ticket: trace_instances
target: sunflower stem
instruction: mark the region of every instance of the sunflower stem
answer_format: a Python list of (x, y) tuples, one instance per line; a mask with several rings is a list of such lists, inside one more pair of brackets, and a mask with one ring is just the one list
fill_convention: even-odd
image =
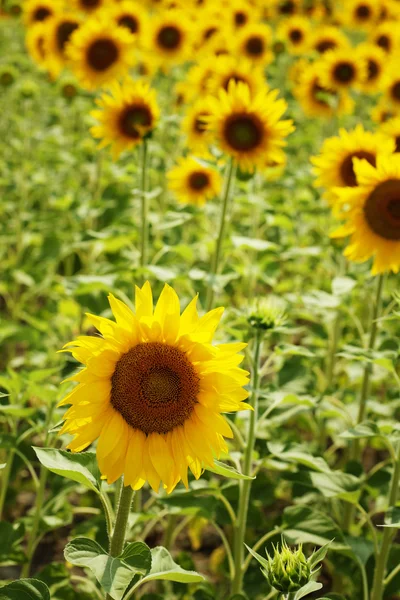
[[(248, 509), (249, 504), (252, 480), (245, 480), (240, 483), (238, 516), (234, 530), (234, 551), (235, 575), (232, 586), (232, 595), (241, 593), (242, 589), (244, 570), (244, 542), (246, 530)], [(255, 338), (253, 364), (252, 385), (252, 396), (250, 402), (253, 408), (250, 414), (249, 428), (248, 433), (248, 441), (245, 453), (243, 473), (248, 476), (252, 476), (252, 460), (256, 437), (256, 428), (258, 416), (258, 392), (260, 373), (260, 363), (262, 346), (263, 332), (259, 329)]]
[(229, 202), (230, 194), (234, 177), (233, 177), (235, 166), (234, 158), (231, 158), (227, 167), (227, 171), (224, 195), (222, 203), (222, 208), (219, 231), (214, 254), (210, 270), (210, 276), (207, 293), (207, 298), (206, 305), (207, 311), (211, 310), (214, 299), (214, 290), (215, 278), (219, 271), (222, 247), (226, 225), (227, 210)]
[[(388, 559), (393, 539), (396, 533), (396, 530), (385, 526), (383, 534), (379, 553), (376, 557), (376, 563), (375, 567), (371, 600), (382, 600), (385, 586), (385, 577)], [(394, 463), (394, 469), (391, 482), (389, 497), (389, 508), (394, 507), (397, 503), (400, 479), (400, 442), (397, 445), (397, 457)]]
[(141, 182), (141, 233), (141, 243), (140, 264), (141, 268), (145, 267), (148, 261), (148, 211), (147, 188), (147, 161), (148, 157), (147, 140), (144, 138), (142, 146)]

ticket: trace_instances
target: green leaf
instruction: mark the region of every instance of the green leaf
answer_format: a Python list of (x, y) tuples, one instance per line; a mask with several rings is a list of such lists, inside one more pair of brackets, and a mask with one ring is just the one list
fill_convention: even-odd
[(13, 551), (13, 547), (24, 538), (25, 528), (22, 523), (16, 524), (12, 524), (5, 521), (1, 521), (0, 524), (0, 560), (10, 559)]
[(312, 593), (321, 589), (323, 586), (320, 582), (311, 581), (308, 583), (299, 590), (297, 592), (295, 596), (295, 600), (299, 600)]
[(331, 471), (330, 473), (310, 472), (299, 472), (295, 473), (285, 473), (288, 480), (296, 482), (307, 487), (313, 488), (327, 498), (340, 498), (354, 504), (357, 503), (360, 495), (360, 487), (361, 483), (359, 479), (352, 475), (338, 471)]
[(8, 415), (16, 417), (25, 418), (31, 416), (37, 412), (37, 408), (27, 407), (21, 407), (23, 406), (8, 404), (10, 405), (0, 405), (0, 412)]
[(214, 463), (214, 467), (206, 466), (205, 469), (209, 471), (227, 478), (239, 480), (252, 480), (256, 477), (247, 476), (243, 474), (238, 471), (233, 467), (225, 464), (215, 459)]
[(357, 283), (355, 280), (349, 277), (335, 277), (332, 282), (332, 291), (335, 296), (340, 296), (347, 295), (353, 290)]
[(195, 583), (204, 581), (205, 577), (194, 571), (188, 571), (183, 569), (177, 564), (173, 560), (170, 554), (166, 548), (159, 546), (151, 550), (152, 560), (152, 566), (149, 574), (140, 581), (140, 585), (149, 581), (156, 580), (166, 580), (183, 583)]
[(136, 574), (139, 573), (143, 574), (144, 570), (131, 567), (120, 558), (111, 557), (98, 543), (88, 538), (81, 537), (73, 540), (65, 546), (64, 555), (66, 560), (76, 566), (82, 567), (86, 567), (90, 569), (105, 592), (110, 594), (114, 600), (122, 600), (125, 592)]
[(400, 507), (391, 507), (386, 513), (385, 515), (384, 524), (379, 526), (383, 527), (387, 527), (391, 528), (400, 529)]
[(365, 421), (346, 431), (340, 434), (340, 437), (347, 439), (355, 439), (370, 438), (374, 437), (381, 436), (380, 432), (377, 425), (371, 421)]
[(278, 246), (274, 243), (267, 241), (268, 240), (250, 238), (239, 236), (232, 236), (232, 242), (235, 248), (245, 247), (254, 250), (258, 251), (275, 250)]
[(258, 561), (261, 566), (268, 570), (269, 569), (269, 565), (268, 560), (263, 557), (259, 554), (253, 550), (248, 546), (245, 543), (245, 545), (247, 549), (254, 558)]
[(311, 571), (314, 571), (318, 564), (324, 560), (331, 544), (331, 542), (329, 542), (323, 546), (318, 550), (312, 554), (308, 561)]
[(126, 545), (126, 546), (119, 558), (129, 565), (146, 573), (151, 569), (152, 560), (150, 548), (143, 542), (134, 542)]
[(268, 449), (272, 455), (286, 462), (300, 464), (312, 470), (326, 473), (330, 473), (331, 471), (329, 466), (323, 458), (313, 456), (308, 454), (298, 447), (291, 448), (288, 450), (284, 450), (284, 445), (278, 442), (273, 443), (268, 443)]
[(95, 453), (90, 452), (80, 453), (70, 453), (65, 451), (49, 448), (43, 448), (33, 447), (40, 462), (52, 472), (84, 485), (99, 494), (101, 484), (100, 473), (97, 464)]
[(310, 543), (314, 545), (323, 546), (334, 540), (330, 547), (337, 549), (340, 548), (348, 548), (341, 530), (334, 521), (334, 520), (324, 513), (306, 506), (292, 506), (285, 509), (283, 515), (283, 521), (284, 535), (290, 544)]
[(41, 581), (34, 579), (22, 579), (13, 582), (1, 588), (0, 589), (0, 600), (50, 600), (50, 593), (46, 584)]

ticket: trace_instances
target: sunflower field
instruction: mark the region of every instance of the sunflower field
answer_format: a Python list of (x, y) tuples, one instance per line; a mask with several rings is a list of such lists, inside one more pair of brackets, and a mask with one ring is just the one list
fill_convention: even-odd
[(400, 600), (400, 175), (400, 0), (0, 0), (0, 600)]

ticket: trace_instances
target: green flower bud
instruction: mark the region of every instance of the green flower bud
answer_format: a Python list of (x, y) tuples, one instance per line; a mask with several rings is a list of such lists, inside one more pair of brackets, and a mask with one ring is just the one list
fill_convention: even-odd
[(283, 325), (286, 321), (286, 315), (281, 302), (274, 298), (257, 300), (250, 308), (247, 318), (249, 325), (253, 328), (265, 331), (271, 330)]
[(18, 70), (14, 68), (14, 67), (10, 65), (11, 66), (2, 66), (0, 69), (0, 85), (4, 87), (6, 87), (10, 86), (14, 83), (18, 76)]
[(296, 550), (291, 550), (284, 541), (279, 552), (278, 547), (274, 548), (274, 554), (272, 558), (267, 554), (268, 565), (268, 569), (264, 572), (271, 586), (277, 590), (284, 593), (294, 592), (299, 590), (310, 581), (311, 575), (311, 568), (302, 550), (302, 544)]

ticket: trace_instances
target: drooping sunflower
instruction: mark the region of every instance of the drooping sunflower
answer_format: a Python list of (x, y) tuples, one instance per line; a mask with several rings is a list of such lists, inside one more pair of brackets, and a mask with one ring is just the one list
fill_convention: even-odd
[(28, 27), (39, 22), (43, 22), (47, 19), (62, 11), (62, 5), (60, 0), (25, 0), (23, 7), (23, 14), (25, 23)]
[(44, 48), (46, 56), (46, 61), (49, 72), (53, 78), (57, 77), (64, 66), (66, 61), (66, 47), (72, 35), (79, 27), (81, 23), (81, 18), (74, 13), (61, 13), (45, 21), (45, 28)]
[(239, 411), (249, 407), (243, 402), (249, 394), (242, 387), (248, 383), (248, 372), (238, 367), (243, 357), (239, 353), (246, 345), (239, 343), (212, 345), (212, 339), (224, 310), (219, 307), (200, 318), (196, 309), (197, 296), (181, 314), (178, 296), (170, 286), (165, 286), (154, 309), (151, 287), (148, 282), (140, 289), (136, 288), (135, 314), (127, 305), (110, 295), (109, 300), (116, 322), (92, 315), (87, 316), (101, 334), (101, 337), (81, 336), (65, 348), (85, 367), (70, 379), (80, 384), (60, 402), (60, 406), (72, 404), (64, 415), (65, 423), (60, 433), (72, 434), (75, 438), (67, 447), (74, 452), (82, 451), (97, 439), (97, 459), (102, 476), (111, 484), (124, 474), (124, 485), (139, 490), (147, 481), (156, 493), (161, 483), (169, 494), (181, 480), (188, 487), (188, 466), (197, 480), (201, 476), (204, 466), (213, 466), (215, 459), (228, 450), (224, 437), (232, 437), (231, 427), (221, 413)]
[(132, 148), (141, 143), (144, 136), (154, 129), (159, 118), (159, 109), (157, 103), (155, 90), (150, 88), (148, 82), (139, 80), (135, 81), (127, 77), (122, 83), (114, 82), (110, 85), (109, 93), (104, 93), (96, 103), (100, 108), (90, 113), (99, 123), (91, 128), (91, 132), (94, 137), (101, 138), (100, 147), (110, 146), (114, 161), (124, 151)]
[(211, 114), (212, 110), (209, 98), (203, 98), (205, 99), (200, 98), (188, 109), (182, 123), (182, 131), (186, 137), (186, 144), (191, 151), (198, 156), (207, 156), (209, 147), (212, 140), (212, 135), (207, 126), (206, 118)]
[(25, 40), (25, 44), (29, 54), (36, 64), (42, 68), (46, 68), (46, 58), (45, 45), (46, 27), (45, 23), (39, 22), (30, 26), (27, 30)]
[(110, 20), (118, 26), (126, 28), (131, 34), (135, 35), (135, 42), (140, 43), (142, 37), (148, 26), (148, 15), (143, 6), (134, 0), (123, 0), (108, 8), (107, 9)]
[(324, 86), (331, 89), (344, 90), (361, 85), (367, 78), (368, 73), (367, 68), (367, 62), (362, 56), (355, 53), (350, 54), (348, 50), (336, 49), (338, 50), (331, 50), (325, 53), (323, 59), (318, 63), (320, 68), (321, 77), (321, 81)]
[(74, 8), (80, 11), (87, 13), (92, 13), (98, 10), (107, 6), (109, 0), (72, 0)]
[(251, 24), (245, 26), (239, 30), (236, 46), (236, 51), (238, 55), (246, 58), (254, 64), (266, 65), (273, 61), (272, 42), (272, 31), (270, 27), (262, 23)]
[(379, 130), (383, 135), (387, 137), (393, 141), (395, 145), (395, 152), (400, 154), (400, 116), (398, 116), (388, 120), (382, 124)]
[(166, 67), (185, 62), (190, 56), (194, 41), (192, 33), (193, 29), (193, 25), (185, 11), (181, 10), (166, 10), (152, 17), (144, 37), (144, 43), (148, 52), (156, 63), (165, 68)]
[(72, 35), (66, 49), (66, 54), (73, 71), (81, 85), (87, 89), (96, 89), (126, 74), (135, 57), (131, 34), (124, 27), (111, 27), (107, 19), (89, 19), (76, 31)]
[(378, 46), (387, 53), (390, 54), (394, 52), (400, 48), (400, 34), (396, 23), (392, 21), (385, 21), (374, 28), (371, 32), (369, 36), (369, 41), (373, 44)]
[(384, 51), (377, 46), (369, 43), (359, 44), (357, 48), (357, 53), (361, 56), (362, 60), (366, 61), (367, 67), (367, 75), (365, 80), (359, 84), (360, 89), (366, 92), (373, 93), (378, 93), (386, 65), (386, 56)]
[(304, 53), (309, 46), (311, 29), (310, 21), (305, 17), (299, 16), (295, 16), (281, 22), (278, 29), (278, 38), (283, 40), (289, 52), (290, 53), (295, 55)]
[(252, 95), (248, 86), (241, 82), (230, 81), (228, 91), (220, 88), (218, 98), (212, 98), (212, 113), (207, 121), (221, 149), (236, 160), (242, 171), (253, 172), (256, 167), (263, 168), (268, 160), (280, 162), (284, 153), (282, 148), (286, 145), (285, 139), (294, 129), (293, 125), (291, 120), (280, 120), (288, 105), (283, 99), (277, 99), (278, 90), (269, 91), (265, 88), (260, 90), (256, 95)]
[(310, 158), (314, 166), (315, 186), (325, 188), (326, 192), (325, 196), (331, 203), (335, 201), (338, 188), (347, 187), (355, 187), (357, 182), (352, 159), (356, 158), (365, 160), (375, 167), (378, 154), (385, 155), (391, 155), (395, 149), (393, 140), (387, 139), (382, 135), (366, 131), (360, 123), (353, 131), (339, 130), (339, 135), (325, 140), (318, 156)]
[(332, 25), (326, 25), (328, 26), (318, 27), (315, 32), (311, 35), (310, 42), (310, 50), (316, 51), (317, 53), (322, 54), (330, 50), (345, 48), (349, 48), (350, 44), (348, 38), (343, 32), (343, 31)]
[(380, 3), (375, 0), (346, 0), (343, 10), (341, 15), (345, 24), (350, 27), (356, 29), (369, 29), (377, 23), (380, 15)]
[(326, 87), (322, 84), (320, 74), (321, 70), (317, 62), (308, 66), (299, 76), (299, 80), (293, 91), (304, 111), (306, 115), (326, 118), (330, 118), (335, 115), (346, 114), (350, 114), (354, 108), (354, 102), (347, 92), (343, 92)]
[(393, 106), (396, 111), (400, 111), (400, 82), (399, 59), (399, 55), (396, 55), (396, 58), (394, 55), (390, 64), (386, 67), (382, 81), (382, 89), (384, 92), (384, 96), (389, 106)]
[(358, 186), (353, 188), (344, 188), (337, 191), (340, 203), (347, 209), (342, 213), (346, 223), (332, 235), (334, 237), (345, 237), (350, 236), (350, 242), (344, 253), (349, 260), (362, 263), (372, 257), (374, 258), (372, 271), (373, 275), (390, 271), (399, 272), (400, 266), (400, 154), (395, 154), (389, 157), (378, 155), (376, 167), (369, 164), (366, 160), (354, 159), (354, 170), (356, 175)]
[(193, 204), (199, 206), (203, 206), (207, 200), (211, 200), (219, 195), (221, 190), (221, 178), (219, 173), (213, 168), (204, 165), (193, 157), (182, 158), (178, 161), (178, 165), (171, 169), (167, 174), (169, 190), (173, 191), (179, 201), (183, 203)]
[(210, 65), (211, 75), (208, 81), (208, 90), (210, 94), (217, 94), (220, 89), (227, 91), (231, 81), (243, 83), (247, 85), (252, 95), (256, 95), (258, 91), (264, 89), (266, 85), (263, 69), (259, 65), (255, 65), (245, 58), (236, 59), (234, 56), (226, 55), (216, 57)]

